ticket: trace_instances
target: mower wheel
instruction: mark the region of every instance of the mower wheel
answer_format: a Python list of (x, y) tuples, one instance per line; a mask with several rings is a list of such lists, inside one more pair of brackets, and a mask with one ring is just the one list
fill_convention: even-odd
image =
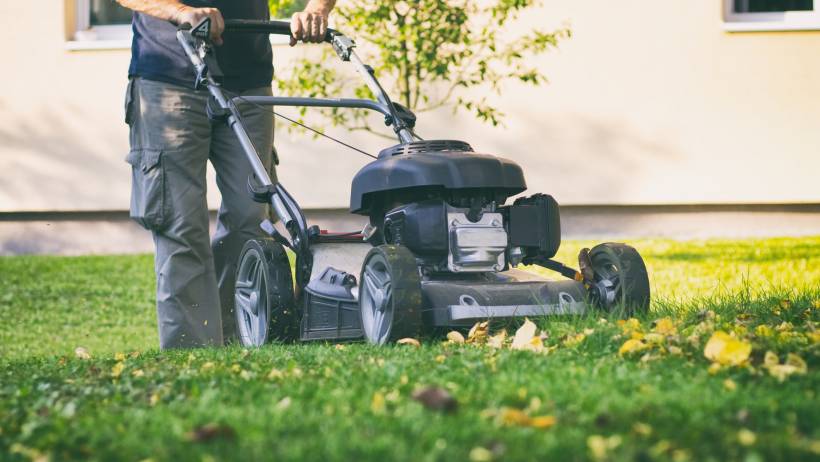
[(296, 339), (298, 335), (298, 326), (295, 307), (292, 274), (288, 257), (282, 245), (270, 238), (260, 238), (247, 241), (241, 252), (237, 271), (235, 289), (235, 317), (240, 341), (243, 346), (260, 346), (273, 340), (288, 341)]
[(364, 260), (359, 281), (359, 303), (362, 325), (365, 338), (369, 343), (380, 345), (406, 337), (414, 337), (420, 333), (422, 325), (421, 307), (422, 301), (420, 278), (416, 261), (414, 255), (405, 247), (397, 245), (381, 245), (370, 250)]
[(631, 315), (635, 313), (647, 313), (650, 302), (650, 289), (647, 271), (644, 262), (636, 249), (628, 245), (620, 243), (603, 243), (592, 248), (589, 252), (589, 256), (596, 283), (606, 285), (609, 292), (614, 292), (614, 297), (608, 300), (598, 300), (605, 309), (619, 308), (625, 310), (625, 315)]

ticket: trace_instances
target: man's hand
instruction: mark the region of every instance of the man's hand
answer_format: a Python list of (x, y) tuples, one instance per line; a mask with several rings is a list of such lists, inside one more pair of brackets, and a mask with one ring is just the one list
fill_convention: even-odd
[(324, 40), (327, 30), (329, 13), (335, 4), (335, 0), (311, 0), (304, 11), (295, 13), (292, 17), (291, 22), (291, 34), (290, 45), (294, 46), (298, 41), (319, 43)]
[(224, 19), (220, 11), (215, 8), (196, 8), (188, 6), (181, 6), (178, 10), (173, 20), (177, 25), (181, 25), (187, 23), (194, 27), (206, 18), (211, 18), (211, 40), (216, 45), (223, 45), (222, 36), (225, 26)]

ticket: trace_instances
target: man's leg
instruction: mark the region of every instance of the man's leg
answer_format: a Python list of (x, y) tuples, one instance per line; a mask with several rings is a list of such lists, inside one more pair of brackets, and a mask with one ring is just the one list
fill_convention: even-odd
[(204, 93), (174, 85), (140, 79), (134, 79), (129, 112), (131, 123), (131, 150), (129, 161), (133, 166), (132, 217), (145, 227), (152, 230), (156, 247), (155, 266), (157, 281), (157, 314), (161, 349), (223, 344), (222, 326), (212, 253), (209, 245), (205, 174), (210, 144), (211, 127), (205, 112), (206, 97)]
[[(218, 214), (216, 232), (212, 241), (212, 246), (219, 288), (223, 323), (223, 335), (227, 343), (237, 337), (234, 309), (234, 285), (237, 261), (243, 245), (249, 239), (263, 235), (260, 228), (261, 221), (268, 217), (267, 205), (254, 202), (251, 198), (247, 188), (248, 177), (252, 174), (251, 166), (233, 131), (222, 123), (213, 129), (211, 149), (211, 161), (216, 171), (216, 180), (222, 196), (222, 201)], [(242, 121), (262, 161), (275, 181), (275, 170), (272, 159), (273, 131), (273, 119), (272, 108), (262, 108), (243, 104), (239, 108), (242, 112)], [(270, 87), (243, 92), (243, 96), (255, 95), (270, 96)]]

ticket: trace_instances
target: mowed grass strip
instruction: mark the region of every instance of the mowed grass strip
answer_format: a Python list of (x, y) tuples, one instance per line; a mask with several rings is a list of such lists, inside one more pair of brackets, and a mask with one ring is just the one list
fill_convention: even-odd
[[(816, 460), (820, 455), (820, 419), (817, 326), (820, 301), (820, 238), (701, 242), (641, 241), (634, 243), (646, 258), (658, 300), (649, 315), (626, 324), (603, 315), (535, 320), (545, 332), (546, 353), (442, 343), (441, 339), (422, 339), (422, 347), (314, 344), (269, 346), (252, 350), (233, 348), (157, 353), (151, 257), (0, 258), (0, 313), (5, 321), (0, 330), (0, 459), (107, 460), (597, 460)], [(743, 365), (715, 368), (702, 352), (714, 331), (723, 331), (752, 348)], [(671, 320), (676, 331), (645, 351), (622, 355), (617, 352), (628, 339), (657, 331), (659, 318)], [(433, 411), (411, 397), (416, 390), (429, 386), (442, 387), (459, 402), (455, 412)], [(790, 352), (806, 362), (807, 371), (777, 378), (764, 366), (764, 353), (771, 352), (783, 363)], [(583, 243), (571, 242), (563, 246), (567, 263)], [(93, 357), (83, 361), (72, 353), (80, 345)], [(541, 427), (519, 417), (549, 417)]]

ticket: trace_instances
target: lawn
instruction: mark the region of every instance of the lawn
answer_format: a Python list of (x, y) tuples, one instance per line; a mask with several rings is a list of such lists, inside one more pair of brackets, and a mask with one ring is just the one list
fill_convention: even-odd
[[(581, 318), (533, 319), (544, 332), (520, 350), (472, 344), (445, 343), (444, 339), (421, 338), (421, 347), (398, 345), (378, 348), (360, 344), (273, 345), (253, 350), (234, 348), (158, 353), (153, 300), (152, 260), (150, 256), (62, 257), (0, 257), (0, 460), (473, 460), (818, 460), (820, 456), (820, 351), (817, 324), (820, 319), (820, 237), (730, 241), (691, 241), (645, 240), (633, 242), (648, 262), (654, 299), (649, 315), (625, 322), (601, 313)], [(589, 242), (566, 242), (559, 258), (572, 264), (576, 250)], [(431, 395), (446, 393), (451, 399), (412, 397), (430, 386)], [(75, 348), (83, 347), (91, 358), (78, 358)]]

